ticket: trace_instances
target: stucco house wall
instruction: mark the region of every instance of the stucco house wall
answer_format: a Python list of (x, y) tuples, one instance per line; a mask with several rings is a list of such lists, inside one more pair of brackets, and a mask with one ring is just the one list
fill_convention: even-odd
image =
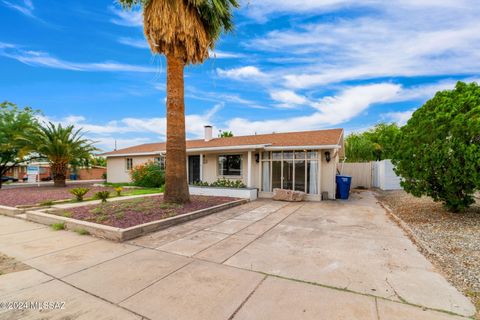
[[(222, 153), (214, 153), (204, 154), (203, 167), (203, 174), (202, 181), (210, 183), (216, 182), (215, 181), (220, 178), (224, 178), (230, 180), (242, 180), (243, 184), (247, 184), (248, 157), (248, 152), (224, 152)], [(227, 155), (230, 154), (241, 155), (242, 159), (242, 176), (223, 176), (219, 175), (218, 158), (221, 155)], [(258, 181), (259, 177), (259, 164), (255, 162), (255, 154), (256, 153), (252, 152), (252, 186), (258, 188), (260, 185)]]
[(131, 182), (130, 171), (126, 167), (126, 158), (132, 158), (133, 163), (133, 167), (143, 164), (150, 161), (154, 161), (154, 156), (131, 156), (129, 157), (111, 157), (107, 158), (107, 182), (112, 183), (120, 183)]

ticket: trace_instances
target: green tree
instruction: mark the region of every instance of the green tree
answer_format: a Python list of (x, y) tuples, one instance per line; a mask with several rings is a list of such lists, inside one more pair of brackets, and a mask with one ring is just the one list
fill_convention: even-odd
[(219, 138), (233, 137), (234, 135), (232, 131), (220, 131), (219, 136), (218, 134)]
[[(16, 104), (6, 101), (0, 104), (0, 177), (4, 175), (7, 171), (22, 162), (26, 160), (25, 144), (25, 133), (34, 128), (38, 125), (35, 116), (39, 113), (27, 107), (20, 109)], [(3, 186), (0, 178), (0, 188)]]
[(396, 150), (396, 140), (400, 132), (399, 126), (395, 123), (380, 123), (376, 125), (371, 129), (365, 132), (366, 137), (373, 143), (374, 147), (375, 160), (391, 159), (393, 155)]
[(83, 137), (81, 130), (75, 130), (73, 125), (64, 127), (60, 124), (56, 125), (50, 122), (47, 125), (41, 126), (37, 129), (32, 131), (28, 138), (29, 150), (35, 152), (49, 160), (55, 187), (62, 187), (66, 186), (66, 175), (69, 164), (88, 163), (92, 160), (92, 153), (99, 150), (93, 146), (93, 142)]
[(475, 83), (467, 84), (459, 81), (454, 90), (447, 90), (439, 92), (416, 111), (406, 125), (402, 127), (393, 161), (396, 166), (396, 173), (403, 177), (401, 184), (406, 191), (418, 197), (425, 195), (432, 197), (436, 201), (442, 201), (449, 210), (456, 212), (466, 209), (474, 202), (473, 195), (475, 191), (480, 189), (480, 87)]
[(375, 160), (375, 147), (371, 140), (364, 134), (351, 133), (347, 136), (345, 142), (345, 151), (346, 157), (348, 162), (367, 162)]
[(369, 130), (362, 133), (353, 133), (347, 136), (345, 142), (347, 162), (364, 162), (387, 159), (391, 159), (396, 149), (396, 141), (400, 133), (400, 129), (396, 123), (379, 123)]
[(233, 30), (233, 8), (238, 7), (237, 0), (184, 0), (180, 1), (162, 0), (118, 0), (127, 10), (139, 5), (143, 11), (144, 25), (144, 32), (152, 53), (165, 55), (167, 64), (167, 130), (166, 161), (168, 165), (166, 169), (166, 181), (164, 197), (165, 201), (176, 203), (184, 203), (189, 201), (189, 195), (186, 171), (185, 107), (184, 102), (184, 69), (186, 65), (203, 63), (209, 56), (221, 34)]

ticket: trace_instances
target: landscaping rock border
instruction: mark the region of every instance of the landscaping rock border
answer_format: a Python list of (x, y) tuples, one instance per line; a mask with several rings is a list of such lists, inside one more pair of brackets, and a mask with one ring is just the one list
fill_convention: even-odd
[(208, 208), (180, 215), (127, 228), (118, 228), (74, 219), (51, 214), (39, 211), (26, 211), (27, 220), (46, 225), (50, 225), (60, 223), (64, 223), (66, 230), (84, 230), (97, 237), (121, 242), (133, 239), (151, 232), (158, 231), (169, 227), (175, 225), (195, 219), (233, 207), (249, 202), (249, 199), (240, 199)]

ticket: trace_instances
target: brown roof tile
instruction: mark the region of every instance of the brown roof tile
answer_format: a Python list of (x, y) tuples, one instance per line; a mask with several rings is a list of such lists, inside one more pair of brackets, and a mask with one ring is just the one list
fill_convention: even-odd
[[(268, 144), (272, 146), (307, 146), (330, 145), (335, 145), (339, 144), (343, 133), (343, 129), (331, 129), (327, 130), (323, 130), (281, 133), (264, 134), (245, 136), (239, 136), (224, 138), (215, 138), (209, 141), (201, 140), (187, 140), (187, 149), (214, 147), (227, 147), (247, 145), (251, 145)], [(145, 153), (151, 153), (166, 150), (166, 142), (152, 143), (135, 146), (105, 153), (102, 155), (117, 155)]]

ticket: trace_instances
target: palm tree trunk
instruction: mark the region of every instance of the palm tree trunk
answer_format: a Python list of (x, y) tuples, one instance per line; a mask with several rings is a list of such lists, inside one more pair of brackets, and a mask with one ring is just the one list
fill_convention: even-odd
[(52, 163), (51, 166), (51, 172), (53, 177), (54, 183), (54, 187), (66, 187), (66, 182), (67, 164), (61, 163)]
[(165, 179), (166, 183), (165, 187), (164, 200), (168, 202), (177, 203), (185, 203), (189, 201), (189, 193), (187, 181), (186, 158), (185, 114), (184, 97), (184, 68), (185, 64), (182, 59), (173, 55), (167, 55), (167, 131), (166, 154), (166, 170)]

